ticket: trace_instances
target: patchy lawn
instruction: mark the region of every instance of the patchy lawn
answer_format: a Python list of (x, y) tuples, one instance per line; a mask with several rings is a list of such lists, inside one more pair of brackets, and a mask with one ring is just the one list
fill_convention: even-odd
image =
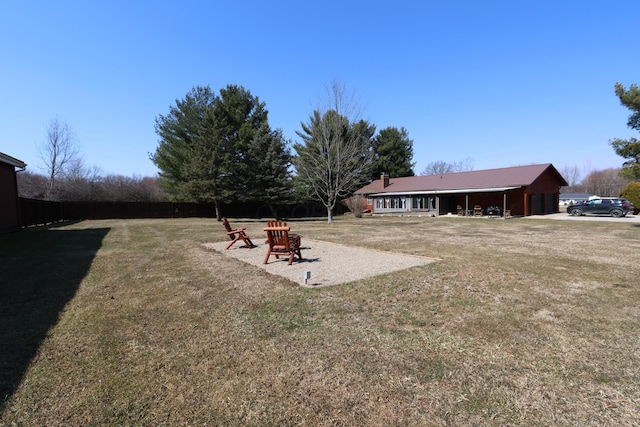
[[(203, 219), (88, 221), (0, 235), (0, 425), (380, 425), (635, 425), (640, 404), (640, 228), (628, 223), (515, 219), (372, 217), (360, 219), (340, 218), (331, 226), (323, 220), (290, 221), (293, 230), (308, 238), (441, 259), (435, 263), (332, 287), (310, 289), (206, 248), (202, 244), (226, 239), (221, 223)], [(263, 221), (234, 221), (233, 226), (245, 226), (254, 243), (261, 242)]]

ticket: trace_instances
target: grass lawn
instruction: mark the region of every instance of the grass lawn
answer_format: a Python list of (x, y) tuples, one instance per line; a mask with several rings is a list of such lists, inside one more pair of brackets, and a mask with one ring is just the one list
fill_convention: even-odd
[[(625, 222), (554, 221), (547, 219), (509, 219), (374, 217), (360, 219), (340, 217), (330, 226), (323, 220), (290, 221), (293, 231), (309, 238), (441, 259), (437, 263), (337, 286), (309, 289), (204, 247), (202, 243), (226, 240), (222, 224), (209, 219), (83, 221), (0, 235), (0, 425), (141, 425), (308, 426), (473, 425), (571, 426), (636, 425), (640, 411), (640, 228)], [(232, 226), (245, 226), (254, 243), (262, 243), (264, 221), (233, 221)]]

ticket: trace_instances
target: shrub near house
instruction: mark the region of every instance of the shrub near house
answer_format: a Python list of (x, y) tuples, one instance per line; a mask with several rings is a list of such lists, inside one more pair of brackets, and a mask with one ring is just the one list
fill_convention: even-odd
[(640, 207), (640, 182), (631, 182), (624, 188), (620, 194), (620, 197), (624, 198), (630, 201), (634, 206), (634, 214), (638, 214)]

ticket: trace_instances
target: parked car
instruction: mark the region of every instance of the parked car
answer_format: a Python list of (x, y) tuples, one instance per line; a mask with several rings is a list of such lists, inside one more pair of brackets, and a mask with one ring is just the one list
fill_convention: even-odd
[(567, 212), (573, 216), (579, 216), (587, 214), (609, 215), (613, 217), (624, 217), (629, 213), (633, 213), (634, 209), (634, 205), (626, 199), (618, 198), (597, 198), (586, 201), (579, 202), (567, 207)]

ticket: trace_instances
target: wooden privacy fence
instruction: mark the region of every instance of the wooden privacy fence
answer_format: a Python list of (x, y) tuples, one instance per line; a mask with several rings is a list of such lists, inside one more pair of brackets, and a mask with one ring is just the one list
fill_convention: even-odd
[(18, 201), (20, 221), (20, 225), (23, 227), (38, 225), (43, 225), (58, 222), (63, 220), (62, 207), (62, 202), (57, 202), (47, 201), (23, 198), (19, 197)]
[[(193, 217), (216, 218), (215, 204), (211, 203), (144, 202), (58, 202), (19, 198), (21, 227), (49, 224), (65, 220), (156, 218), (186, 218)], [(249, 202), (245, 203), (233, 203), (221, 205), (222, 215), (233, 218), (301, 218), (326, 216), (326, 210), (323, 205), (316, 203), (306, 203), (274, 205)], [(335, 214), (345, 213), (343, 206), (337, 206)]]
[(121, 219), (144, 218), (176, 218), (199, 217), (215, 217), (215, 206), (211, 204), (160, 202), (63, 202), (62, 208), (65, 220), (99, 219)]

